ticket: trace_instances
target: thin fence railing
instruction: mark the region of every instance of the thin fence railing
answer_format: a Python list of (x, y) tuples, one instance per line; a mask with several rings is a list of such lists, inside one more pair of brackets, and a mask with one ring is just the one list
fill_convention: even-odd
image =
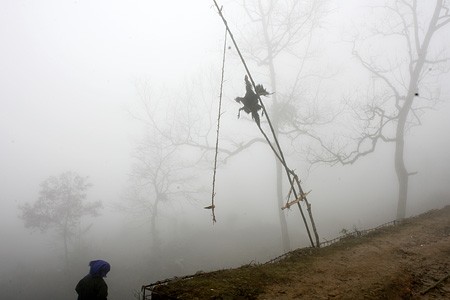
[(331, 240), (327, 240), (323, 242), (320, 243), (321, 247), (325, 247), (347, 238), (352, 237), (359, 237), (382, 228), (391, 226), (395, 226), (399, 221), (394, 220), (380, 225), (376, 227), (368, 229), (363, 230), (359, 230), (355, 229), (354, 231), (348, 232), (342, 235)]
[[(320, 243), (320, 248), (323, 248), (329, 246), (342, 240), (347, 239), (351, 237), (359, 237), (380, 229), (386, 227), (393, 226), (399, 224), (399, 221), (394, 220), (377, 226), (375, 227), (363, 230), (359, 230), (355, 229), (354, 231), (346, 233), (330, 240), (325, 241)], [(283, 254), (263, 264), (268, 264), (276, 262), (289, 256), (295, 253), (297, 254), (302, 253), (310, 253), (315, 249), (310, 247), (306, 247), (308, 248), (303, 248), (291, 251)]]

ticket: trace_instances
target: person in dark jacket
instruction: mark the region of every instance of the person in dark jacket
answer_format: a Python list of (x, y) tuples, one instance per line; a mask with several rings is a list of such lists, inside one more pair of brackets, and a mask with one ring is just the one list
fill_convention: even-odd
[(106, 283), (103, 278), (105, 277), (110, 270), (110, 265), (108, 262), (101, 260), (94, 260), (89, 263), (90, 269), (89, 274), (88, 274), (78, 282), (75, 289), (78, 295), (78, 300), (107, 300), (108, 291), (108, 287)]

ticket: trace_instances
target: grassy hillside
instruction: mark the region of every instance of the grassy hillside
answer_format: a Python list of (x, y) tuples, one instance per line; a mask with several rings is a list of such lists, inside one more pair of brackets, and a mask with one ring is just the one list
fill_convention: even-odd
[(159, 285), (149, 286), (146, 295), (150, 295), (149, 289), (153, 289), (153, 299), (313, 299), (374, 299), (387, 298), (450, 299), (450, 281), (448, 277), (450, 270), (450, 205), (406, 220), (399, 225), (382, 228), (360, 236), (348, 236), (329, 246), (318, 249), (301, 249), (294, 251), (271, 263), (253, 265), (246, 265), (236, 269), (231, 269), (199, 274), (184, 278), (172, 280)]

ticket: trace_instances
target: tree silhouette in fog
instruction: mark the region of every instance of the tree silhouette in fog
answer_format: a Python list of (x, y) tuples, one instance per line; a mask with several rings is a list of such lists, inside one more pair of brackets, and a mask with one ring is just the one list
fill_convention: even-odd
[(129, 184), (124, 195), (124, 201), (117, 206), (122, 210), (130, 213), (140, 220), (149, 221), (152, 255), (158, 256), (161, 252), (161, 240), (159, 232), (158, 220), (164, 212), (164, 208), (170, 203), (176, 203), (180, 204), (197, 198), (202, 192), (200, 187), (192, 170), (198, 168), (198, 158), (190, 159), (197, 156), (185, 151), (183, 143), (173, 141), (168, 136), (181, 134), (189, 128), (180, 125), (182, 107), (168, 109), (160, 104), (157, 99), (151, 96), (150, 88), (147, 82), (143, 82), (138, 88), (142, 102), (142, 107), (139, 111), (144, 116), (132, 115), (144, 124), (144, 137), (136, 144), (132, 155), (133, 161), (129, 178)]
[(379, 142), (394, 143), (394, 163), (399, 187), (397, 207), (397, 219), (404, 219), (406, 211), (409, 177), (417, 172), (408, 171), (405, 161), (405, 136), (412, 127), (421, 125), (421, 118), (425, 110), (433, 107), (439, 100), (439, 76), (448, 71), (449, 58), (432, 42), (439, 42), (439, 33), (445, 34), (442, 29), (450, 24), (450, 5), (448, 1), (389, 0), (378, 4), (371, 2), (375, 22), (371, 25), (366, 25), (364, 33), (358, 32), (351, 42), (353, 55), (363, 68), (370, 74), (371, 80), (369, 92), (356, 98), (367, 100), (362, 104), (353, 104), (354, 119), (359, 121), (358, 135), (353, 138), (356, 143), (341, 140), (329, 143), (317, 138), (324, 152), (312, 158), (313, 161), (334, 164), (339, 163), (345, 165), (352, 164), (362, 157), (374, 152)]
[[(271, 118), (275, 134), (280, 141), (288, 140), (289, 148), (302, 136), (306, 135), (314, 127), (327, 122), (326, 118), (315, 109), (318, 101), (318, 91), (314, 92), (311, 84), (307, 83), (307, 78), (318, 72), (317, 66), (310, 70), (310, 64), (314, 63), (312, 54), (315, 50), (312, 42), (315, 32), (323, 23), (323, 19), (328, 13), (328, 5), (326, 0), (310, 1), (299, 1), (285, 0), (281, 1), (267, 0), (254, 0), (250, 1), (242, 1), (242, 5), (250, 22), (242, 31), (240, 37), (243, 41), (242, 48), (246, 59), (265, 69), (270, 83), (267, 87), (273, 92), (269, 101)], [(276, 179), (276, 196), (277, 206), (281, 208), (284, 204), (283, 185), (283, 172), (281, 163), (275, 157)], [(284, 251), (290, 250), (290, 243), (285, 212), (280, 209), (278, 213), (281, 230), (282, 243)], [(286, 57), (291, 65), (296, 66), (295, 75), (283, 80), (279, 80), (286, 66), (277, 61)], [(310, 94), (314, 95), (315, 99), (307, 99)], [(317, 73), (316, 78), (321, 77)]]
[(100, 201), (87, 203), (87, 191), (92, 186), (85, 177), (82, 177), (75, 173), (69, 171), (56, 176), (52, 176), (43, 181), (40, 186), (40, 190), (38, 198), (33, 204), (27, 203), (19, 207), (21, 211), (21, 217), (24, 222), (26, 228), (39, 229), (42, 233), (54, 229), (63, 240), (64, 246), (64, 254), (66, 265), (68, 262), (68, 244), (70, 240), (78, 231), (80, 223), (80, 219), (84, 216), (97, 216), (102, 205)]

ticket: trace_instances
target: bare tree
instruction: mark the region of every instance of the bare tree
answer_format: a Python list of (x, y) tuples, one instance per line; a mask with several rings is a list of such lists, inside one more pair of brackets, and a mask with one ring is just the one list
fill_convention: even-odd
[[(300, 111), (305, 111), (305, 107), (301, 108), (300, 99), (305, 97), (299, 96), (300, 80), (307, 75), (312, 76), (306, 69), (307, 63), (312, 57), (311, 47), (314, 30), (320, 25), (324, 16), (327, 12), (326, 1), (294, 1), (288, 0), (280, 1), (270, 0), (266, 1), (260, 0), (249, 1), (243, 0), (243, 6), (252, 24), (242, 34), (245, 56), (253, 61), (259, 66), (267, 68), (270, 84), (270, 88), (273, 94), (270, 98), (272, 122), (276, 138), (281, 134), (295, 139), (308, 130), (309, 127), (320, 122), (317, 114), (301, 114)], [(294, 80), (290, 80), (290, 86), (284, 86), (284, 93), (279, 91), (278, 84), (278, 76), (276, 60), (288, 53), (290, 62), (298, 65), (295, 75)], [(279, 160), (275, 158), (276, 170), (276, 190), (278, 206), (282, 208), (284, 199), (282, 183), (283, 173), (282, 165)], [(284, 211), (279, 210), (278, 216), (280, 221), (282, 240), (284, 250), (290, 250), (290, 241)], [(296, 134), (291, 134), (294, 130)]]
[(51, 176), (42, 182), (38, 200), (32, 204), (28, 203), (20, 207), (22, 214), (21, 216), (27, 228), (40, 229), (43, 233), (52, 228), (56, 230), (63, 240), (64, 246), (64, 254), (66, 265), (68, 262), (68, 244), (70, 239), (76, 234), (80, 224), (80, 219), (84, 216), (97, 216), (102, 203), (98, 201), (86, 204), (87, 191), (91, 186), (87, 179), (73, 172), (66, 172), (56, 176)]
[(183, 202), (194, 200), (195, 195), (200, 194), (200, 188), (194, 188), (195, 184), (191, 165), (185, 164), (177, 148), (172, 145), (166, 145), (156, 136), (149, 136), (136, 148), (134, 157), (135, 161), (130, 178), (132, 184), (128, 198), (133, 201), (140, 213), (150, 217), (150, 231), (153, 249), (158, 253), (159, 249), (160, 239), (157, 224), (157, 219), (159, 215), (159, 209), (160, 205), (168, 202), (185, 201)]
[[(317, 138), (324, 152), (312, 160), (316, 162), (320, 161), (329, 163), (352, 164), (360, 158), (375, 151), (378, 142), (395, 143), (395, 169), (399, 185), (397, 215), (398, 220), (405, 218), (409, 177), (416, 173), (407, 171), (405, 160), (405, 135), (411, 127), (421, 125), (421, 117), (424, 111), (434, 106), (439, 99), (438, 76), (448, 71), (449, 58), (443, 56), (443, 52), (432, 46), (432, 41), (437, 39), (439, 32), (450, 23), (449, 2), (444, 0), (429, 1), (407, 0), (388, 0), (370, 8), (380, 22), (371, 27), (365, 34), (359, 33), (352, 42), (352, 54), (371, 77), (371, 88), (365, 97), (367, 101), (363, 106), (353, 108), (361, 125), (354, 149), (350, 151), (344, 143), (327, 144), (321, 139)], [(389, 44), (393, 47), (389, 53)]]
[(192, 200), (202, 192), (194, 174), (193, 169), (199, 158), (192, 159), (184, 150), (183, 135), (188, 133), (192, 128), (182, 126), (184, 117), (189, 119), (188, 123), (192, 122), (189, 116), (180, 113), (181, 108), (174, 109), (171, 103), (160, 103), (151, 97), (147, 81), (138, 87), (141, 98), (141, 111), (145, 112), (142, 116), (134, 113), (134, 117), (138, 118), (144, 126), (145, 135), (136, 146), (133, 156), (134, 160), (130, 176), (130, 185), (125, 196), (130, 205), (126, 206), (120, 205), (122, 209), (126, 209), (136, 215), (142, 216), (150, 222), (150, 234), (154, 253), (160, 253), (160, 239), (157, 220), (160, 215), (160, 205), (172, 202), (184, 202)]

